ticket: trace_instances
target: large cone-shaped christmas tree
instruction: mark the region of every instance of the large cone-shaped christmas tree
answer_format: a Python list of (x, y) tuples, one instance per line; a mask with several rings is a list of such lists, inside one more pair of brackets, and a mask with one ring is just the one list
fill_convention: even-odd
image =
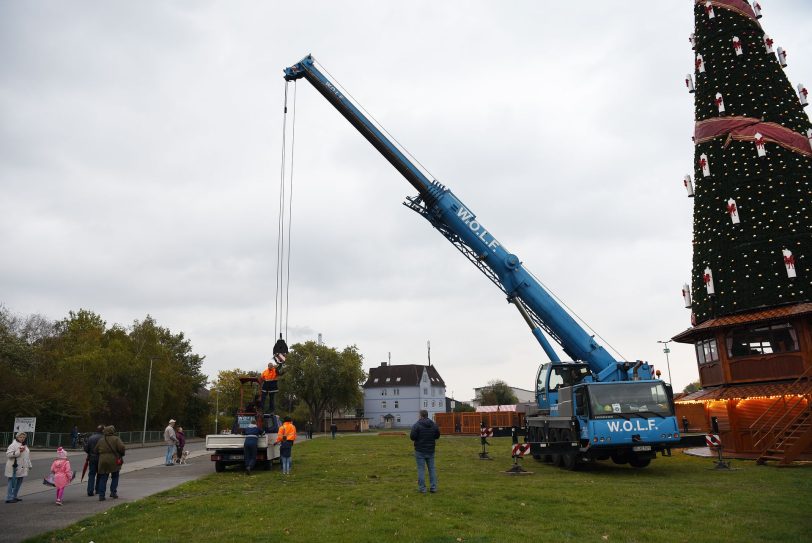
[(694, 45), (696, 56), (695, 83), (686, 77), (689, 89), (695, 85), (695, 191), (692, 280), (694, 324), (733, 313), (812, 300), (812, 149), (810, 142), (812, 125), (803, 108), (805, 89), (792, 87), (781, 65), (785, 60), (760, 25), (758, 5), (739, 0), (696, 1)]

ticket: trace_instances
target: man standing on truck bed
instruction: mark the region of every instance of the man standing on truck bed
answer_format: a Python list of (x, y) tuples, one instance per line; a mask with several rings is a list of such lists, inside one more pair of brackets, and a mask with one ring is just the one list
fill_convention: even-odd
[(271, 361), (261, 375), (261, 400), (260, 405), (262, 410), (265, 411), (265, 404), (266, 396), (269, 397), (269, 409), (265, 412), (273, 414), (275, 406), (275, 395), (278, 390), (278, 385), (277, 381), (278, 375), (276, 367), (273, 361)]

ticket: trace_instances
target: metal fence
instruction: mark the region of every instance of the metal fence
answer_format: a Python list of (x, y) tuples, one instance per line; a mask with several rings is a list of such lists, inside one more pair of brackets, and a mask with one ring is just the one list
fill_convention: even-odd
[[(43, 432), (36, 432), (32, 434), (29, 432), (27, 443), (32, 448), (55, 448), (60, 446), (70, 449), (72, 444), (71, 433)], [(146, 433), (141, 431), (117, 432), (118, 437), (126, 444), (137, 443), (148, 443), (163, 442), (163, 430), (159, 431), (147, 431)], [(0, 443), (9, 445), (14, 438), (14, 432), (0, 432)], [(83, 448), (84, 438), (91, 434), (80, 434), (80, 439), (77, 448)], [(194, 436), (194, 429), (186, 434), (192, 436)]]

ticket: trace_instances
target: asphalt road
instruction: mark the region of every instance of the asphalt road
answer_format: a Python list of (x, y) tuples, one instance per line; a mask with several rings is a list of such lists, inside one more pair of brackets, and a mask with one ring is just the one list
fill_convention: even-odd
[[(33, 451), (31, 456), (34, 467), (24, 481), (19, 494), (23, 501), (12, 504), (0, 503), (0, 542), (18, 542), (38, 534), (66, 527), (82, 519), (106, 510), (119, 504), (129, 502), (172, 488), (180, 484), (214, 472), (214, 467), (201, 441), (187, 442), (186, 449), (190, 451), (188, 465), (164, 466), (165, 445), (128, 449), (120, 476), (117, 500), (109, 498), (109, 479), (108, 484), (108, 498), (104, 501), (98, 501), (97, 497), (88, 497), (86, 493), (87, 481), (79, 482), (85, 457), (84, 453), (68, 454), (72, 469), (77, 471), (76, 479), (66, 488), (62, 506), (55, 505), (56, 489), (42, 484), (43, 477), (49, 473), (51, 462), (56, 458), (55, 451)], [(6, 485), (2, 489), (5, 496)]]

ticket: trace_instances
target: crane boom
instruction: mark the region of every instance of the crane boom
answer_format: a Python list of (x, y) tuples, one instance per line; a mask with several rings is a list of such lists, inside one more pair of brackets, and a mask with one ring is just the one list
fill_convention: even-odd
[[(284, 71), (286, 81), (306, 79), (417, 189), (417, 197), (407, 197), (404, 204), (424, 218), (506, 294), (507, 300), (516, 307), (551, 361), (539, 367), (536, 380), (536, 405), (527, 411), (525, 421), (526, 439), (535, 457), (569, 469), (576, 469), (580, 463), (608, 459), (637, 468), (646, 467), (659, 451), (667, 455), (680, 438), (673, 407), (673, 394), (670, 386), (652, 378), (650, 365), (641, 361), (631, 362), (614, 360), (573, 318), (523, 265), (518, 256), (512, 253), (486, 228), (473, 211), (445, 186), (430, 177), (401, 151), (315, 64), (313, 57), (309, 55)], [(561, 361), (547, 337), (559, 344), (572, 361)]]
[(551, 361), (560, 361), (558, 356), (544, 335), (542, 330), (561, 346), (570, 359), (587, 362), (599, 381), (627, 379), (628, 363), (619, 363), (580, 326), (574, 320), (524, 267), (518, 257), (510, 252), (478, 219), (475, 213), (447, 188), (434, 179), (430, 179), (369, 119), (316, 67), (314, 58), (309, 54), (298, 63), (284, 70), (284, 78), (289, 81), (305, 78), (401, 173), (418, 192), (418, 197), (408, 198), (405, 205), (425, 218), (506, 294), (508, 301), (514, 304), (528, 323), (534, 335)]

